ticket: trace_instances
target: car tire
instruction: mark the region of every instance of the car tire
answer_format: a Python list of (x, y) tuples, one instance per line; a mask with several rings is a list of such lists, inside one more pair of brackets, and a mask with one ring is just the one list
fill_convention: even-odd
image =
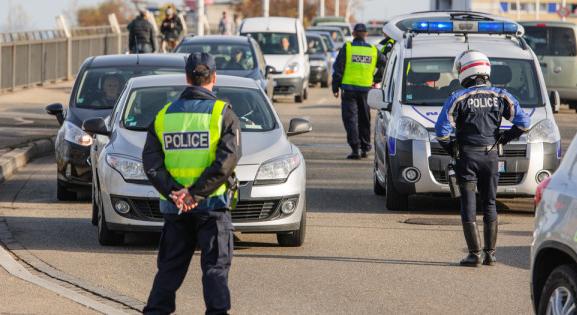
[(386, 191), (385, 193), (386, 197), (386, 206), (388, 210), (395, 211), (404, 211), (408, 210), (408, 195), (398, 192), (394, 185), (389, 165), (388, 164), (386, 168), (387, 170), (385, 187)]
[(308, 99), (308, 88), (306, 88), (304, 89), (302, 95), (303, 93), (303, 99), (306, 100)]
[(73, 201), (77, 200), (77, 193), (69, 190), (62, 183), (58, 181), (57, 184), (57, 200), (62, 201)]
[[(386, 196), (386, 187), (381, 184), (378, 179), (377, 172), (377, 163), (375, 160), (375, 166), (373, 171), (374, 191), (375, 195), (382, 196)], [(375, 155), (375, 159), (377, 158)]]
[(100, 194), (96, 191), (98, 190), (96, 186), (96, 178), (93, 178), (92, 185), (92, 199), (91, 197), (92, 203), (92, 215), (91, 222), (93, 226), (97, 226), (98, 224), (98, 219), (99, 205), (97, 199), (97, 195), (99, 195)]
[(99, 204), (98, 219), (98, 240), (101, 245), (106, 246), (113, 246), (122, 245), (124, 242), (124, 233), (112, 231), (108, 229), (100, 197), (98, 200)]
[(320, 83), (321, 88), (328, 88), (329, 86), (329, 84), (328, 79), (326, 80), (321, 81), (321, 85)]
[(577, 307), (577, 273), (574, 265), (561, 265), (553, 270), (547, 279), (543, 287), (539, 301), (539, 305), (537, 315), (554, 314), (553, 312), (549, 312), (553, 306), (568, 306), (572, 304), (574, 308)]
[(303, 96), (301, 95), (295, 95), (294, 98), (294, 102), (297, 103), (302, 103), (303, 101)]
[(306, 212), (303, 208), (303, 212), (298, 230), (294, 231), (281, 233), (277, 233), (277, 240), (280, 246), (285, 247), (299, 247), (303, 245), (305, 239), (306, 233)]
[(567, 101), (568, 107), (571, 109), (573, 109), (577, 111), (577, 101)]

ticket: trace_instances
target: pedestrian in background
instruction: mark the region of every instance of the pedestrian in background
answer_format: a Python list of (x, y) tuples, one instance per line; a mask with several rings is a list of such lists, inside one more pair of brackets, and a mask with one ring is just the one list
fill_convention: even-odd
[(235, 35), (240, 33), (240, 27), (242, 23), (242, 20), (239, 15), (235, 13), (234, 15), (233, 13), (233, 22), (234, 26), (233, 30)]
[(219, 23), (219, 34), (224, 35), (232, 35), (234, 30), (233, 21), (228, 18), (226, 11), (222, 11), (222, 16)]
[(142, 158), (147, 177), (161, 195), (160, 206), (164, 221), (158, 256), (158, 269), (144, 314), (172, 314), (175, 310), (175, 294), (185, 278), (193, 254), (197, 245), (201, 251), (202, 280), (206, 314), (226, 314), (231, 307), (228, 278), (233, 252), (233, 228), (230, 212), (236, 198), (237, 183), (234, 171), (241, 156), (240, 123), (230, 104), (218, 99), (212, 91), (216, 81), (216, 66), (213, 57), (206, 53), (189, 54), (185, 68), (188, 86), (177, 100), (167, 104), (158, 114), (149, 128)]
[(340, 50), (335, 61), (333, 74), (332, 89), (335, 98), (339, 98), (339, 89), (342, 102), (342, 118), (347, 135), (347, 142), (353, 151), (346, 158), (356, 160), (367, 157), (367, 153), (371, 150), (370, 127), (371, 119), (367, 99), (368, 91), (381, 82), (384, 70), (386, 59), (376, 47), (366, 42), (367, 29), (365, 24), (360, 23), (355, 25), (353, 33), (354, 38), (352, 42), (347, 42)]
[[(498, 225), (496, 203), (496, 197), (499, 175), (498, 146), (506, 144), (526, 132), (530, 125), (530, 118), (520, 106), (518, 100), (504, 89), (490, 86), (491, 64), (487, 56), (479, 51), (469, 50), (456, 57), (454, 65), (460, 82), (464, 88), (452, 94), (443, 107), (435, 126), (436, 134), (439, 143), (456, 161), (455, 171), (460, 192), (461, 216), (464, 234), (469, 253), (459, 264), (466, 266), (478, 267), (481, 262), (481, 249), (476, 220), (476, 191), (478, 191), (482, 206), (484, 227), (484, 265), (494, 265), (496, 261), (495, 255)], [(512, 122), (513, 127), (504, 132), (500, 131), (502, 117)], [(456, 139), (450, 138), (454, 130)]]
[(129, 51), (134, 54), (139, 53), (152, 53), (156, 51), (156, 45), (154, 35), (154, 28), (147, 19), (147, 12), (144, 10), (140, 10), (138, 16), (132, 21), (128, 24), (127, 28), (129, 32)]
[(165, 17), (161, 23), (160, 31), (162, 35), (162, 49), (164, 53), (172, 52), (176, 46), (181, 34), (183, 30), (183, 26), (179, 17), (176, 13), (174, 7), (168, 7), (165, 13)]

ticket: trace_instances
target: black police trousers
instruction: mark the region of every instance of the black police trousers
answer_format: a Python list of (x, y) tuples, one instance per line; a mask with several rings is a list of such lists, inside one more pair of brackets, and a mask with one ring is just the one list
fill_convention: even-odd
[(496, 201), (496, 195), (499, 176), (498, 169), (498, 155), (495, 149), (489, 152), (465, 151), (461, 149), (459, 158), (456, 162), (456, 168), (455, 170), (461, 193), (460, 201), (461, 205), (461, 218), (463, 223), (469, 223), (476, 222), (476, 209), (477, 205), (476, 198), (476, 189), (479, 193), (483, 214), (483, 220), (486, 224), (497, 220)]
[(203, 274), (202, 279), (204, 299), (206, 307), (206, 314), (226, 314), (231, 307), (230, 296), (228, 285), (228, 275), (233, 253), (233, 228), (229, 211), (210, 211), (201, 213), (173, 214), (165, 214), (157, 263), (158, 269), (147, 304), (143, 311), (144, 314), (172, 314), (175, 310), (175, 293), (182, 283), (185, 277), (197, 244), (201, 250), (201, 266)]
[(353, 152), (358, 152), (359, 149), (366, 152), (371, 151), (371, 142), (370, 135), (371, 129), (370, 125), (371, 121), (370, 114), (370, 109), (367, 102), (367, 98), (368, 92), (342, 90), (342, 118), (347, 135), (347, 141)]

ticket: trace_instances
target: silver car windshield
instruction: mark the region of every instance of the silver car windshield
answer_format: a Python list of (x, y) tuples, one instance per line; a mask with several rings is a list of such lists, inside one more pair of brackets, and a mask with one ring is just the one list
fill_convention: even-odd
[(188, 54), (196, 52), (205, 52), (211, 54), (214, 58), (217, 70), (253, 70), (256, 66), (256, 59), (252, 52), (251, 47), (247, 44), (215, 43), (206, 43), (184, 43), (177, 48), (177, 53), (186, 53)]
[[(462, 88), (459, 82), (457, 74), (453, 68), (454, 58), (416, 58), (406, 60), (403, 73), (403, 93), (402, 102), (406, 104), (424, 106), (442, 106), (452, 93)], [(532, 60), (491, 58), (491, 84), (495, 87), (504, 88), (517, 98), (522, 107), (529, 108), (544, 106), (535, 68)]]
[[(269, 131), (276, 128), (276, 121), (268, 103), (265, 98), (259, 90), (254, 89), (231, 87), (215, 87), (214, 91), (218, 98), (223, 100), (231, 104), (234, 112), (239, 117), (242, 132), (260, 132)], [(150, 87), (133, 89), (130, 93), (122, 118), (122, 122), (125, 128), (132, 130), (137, 130), (142, 131), (148, 129), (149, 125), (153, 122), (156, 115), (165, 105), (177, 99), (186, 87), (184, 86), (165, 86), (161, 87)]]

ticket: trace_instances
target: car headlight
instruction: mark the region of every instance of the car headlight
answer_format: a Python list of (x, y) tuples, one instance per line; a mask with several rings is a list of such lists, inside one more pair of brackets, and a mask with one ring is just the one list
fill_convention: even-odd
[(66, 120), (58, 132), (63, 134), (65, 140), (82, 146), (91, 146), (93, 142), (93, 138), (77, 126), (72, 123)]
[(290, 64), (284, 69), (284, 74), (294, 74), (298, 72), (299, 68), (299, 66), (297, 62), (294, 62)]
[(543, 142), (548, 143), (555, 143), (560, 141), (560, 134), (557, 126), (552, 120), (548, 119), (544, 119), (539, 122), (532, 127), (529, 131), (527, 135), (527, 143), (539, 143)]
[(396, 132), (396, 138), (400, 140), (424, 140), (429, 141), (429, 136), (428, 132), (425, 127), (416, 121), (410, 118), (404, 117), (398, 120), (395, 128)]
[(106, 154), (106, 163), (114, 169), (120, 173), (122, 177), (126, 180), (147, 180), (144, 170), (142, 162), (138, 159), (126, 156), (114, 154)]
[(320, 67), (324, 67), (322, 68), (326, 67), (326, 62), (322, 60), (311, 60), (310, 63), (311, 66)]
[(301, 157), (297, 154), (293, 154), (265, 162), (261, 165), (257, 173), (254, 185), (261, 185), (278, 184), (286, 182), (286, 181), (293, 170), (295, 170), (299, 166), (301, 162)]

